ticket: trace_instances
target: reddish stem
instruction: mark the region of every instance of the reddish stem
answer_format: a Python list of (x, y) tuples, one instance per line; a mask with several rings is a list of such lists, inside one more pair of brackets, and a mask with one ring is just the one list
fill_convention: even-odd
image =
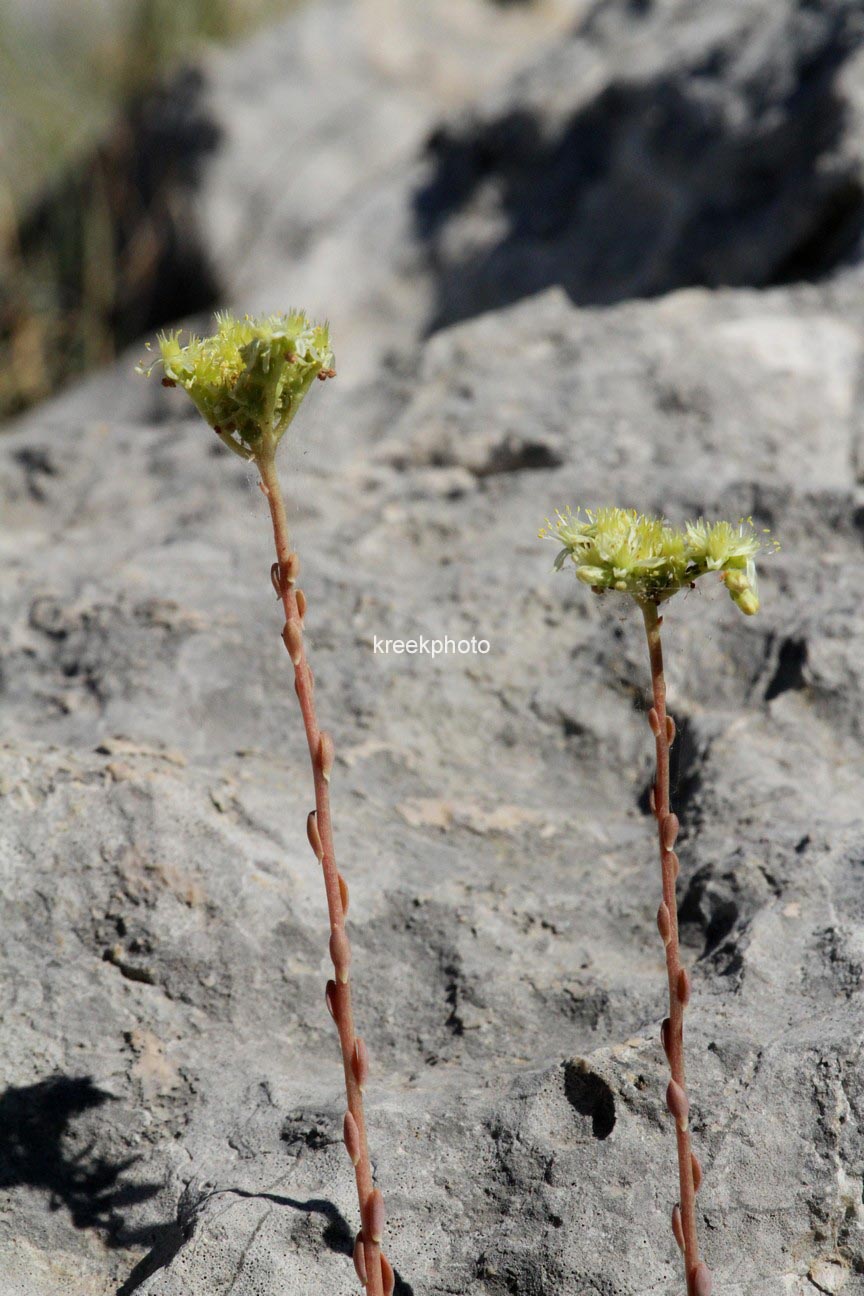
[(300, 706), (312, 764), (316, 808), (308, 824), (309, 839), (322, 864), (331, 932), (330, 947), (336, 978), (328, 984), (327, 1002), (338, 1030), (342, 1054), (348, 1110), (345, 1125), (345, 1142), (354, 1165), (361, 1221), (361, 1238), (354, 1254), (358, 1272), (365, 1275), (366, 1296), (388, 1296), (392, 1290), (392, 1271), (380, 1248), (380, 1232), (383, 1225), (383, 1202), (374, 1186), (367, 1142), (362, 1093), (367, 1066), (365, 1045), (355, 1035), (348, 970), (351, 951), (345, 927), (347, 888), (336, 867), (329, 794), (329, 781), (333, 755), (332, 741), (319, 728), (316, 715), (313, 676), (306, 657), (302, 628), (305, 600), (294, 587), (300, 560), (290, 547), (286, 512), (273, 456), (258, 460), (262, 487), (270, 508), (277, 558), (274, 576), (286, 618), (283, 638), (295, 668), (295, 687)]
[(701, 1173), (691, 1151), (684, 1056), (683, 1019), (690, 992), (689, 978), (680, 961), (676, 891), (678, 860), (673, 848), (678, 829), (678, 818), (671, 812), (669, 781), (669, 754), (674, 728), (666, 713), (666, 691), (660, 629), (663, 621), (654, 602), (640, 602), (644, 619), (651, 667), (653, 703), (649, 719), (656, 743), (656, 776), (653, 798), (653, 808), (658, 827), (663, 900), (658, 913), (658, 925), (665, 947), (669, 994), (669, 1016), (663, 1024), (662, 1038), (673, 1081), (667, 1091), (667, 1104), (675, 1120), (680, 1185), (680, 1229), (677, 1219), (673, 1225), (677, 1237), (680, 1232), (684, 1257), (688, 1296), (709, 1296), (711, 1280), (706, 1266), (700, 1261), (696, 1223), (695, 1198)]

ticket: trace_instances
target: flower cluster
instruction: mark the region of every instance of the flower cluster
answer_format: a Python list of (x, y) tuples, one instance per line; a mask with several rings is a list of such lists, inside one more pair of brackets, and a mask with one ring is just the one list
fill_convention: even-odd
[(158, 335), (159, 358), (152, 363), (139, 365), (139, 371), (149, 375), (156, 364), (162, 364), (164, 384), (183, 386), (198, 410), (231, 450), (247, 460), (272, 454), (314, 379), (334, 376), (328, 326), (312, 324), (302, 311), (259, 318), (238, 319), (227, 313), (216, 314), (217, 332), (208, 338), (190, 337), (184, 346), (177, 330)]
[(748, 616), (760, 610), (754, 560), (764, 545), (749, 519), (734, 524), (724, 521), (710, 523), (701, 518), (677, 530), (661, 518), (643, 516), (634, 510), (605, 508), (595, 511), (557, 512), (555, 522), (548, 520), (539, 537), (555, 539), (563, 546), (554, 561), (558, 571), (568, 559), (574, 563), (577, 577), (598, 593), (611, 590), (629, 594), (638, 601), (660, 603), (709, 572), (718, 572), (735, 604)]

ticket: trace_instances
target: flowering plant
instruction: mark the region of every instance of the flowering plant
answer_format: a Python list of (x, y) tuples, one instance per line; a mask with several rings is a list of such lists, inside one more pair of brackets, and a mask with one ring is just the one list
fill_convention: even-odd
[(271, 581), (285, 610), (282, 637), (294, 669), (295, 685), (312, 763), (315, 804), (307, 819), (308, 842), (322, 867), (330, 925), (329, 952), (335, 974), (326, 987), (326, 1004), (339, 1032), (348, 1102), (343, 1124), (343, 1139), (355, 1172), (361, 1227), (354, 1244), (354, 1265), (368, 1296), (392, 1296), (396, 1279), (381, 1245), (384, 1222), (384, 1198), (374, 1182), (367, 1141), (363, 1096), (369, 1069), (367, 1046), (355, 1033), (350, 978), (351, 950), (346, 928), (349, 899), (348, 886), (336, 866), (330, 802), (330, 784), (335, 762), (332, 737), (318, 727), (313, 675), (307, 660), (303, 624), (307, 601), (296, 585), (300, 559), (289, 543), (288, 520), (275, 463), (276, 448), (315, 379), (334, 377), (328, 326), (312, 323), (301, 311), (258, 318), (216, 315), (216, 333), (204, 339), (193, 335), (184, 345), (177, 331), (158, 336), (159, 357), (138, 367), (147, 375), (161, 363), (164, 385), (184, 388), (205, 420), (236, 455), (255, 462), (270, 510), (277, 560), (271, 568)]
[(216, 314), (216, 333), (204, 338), (192, 334), (184, 344), (179, 329), (158, 334), (159, 357), (152, 363), (141, 363), (138, 370), (148, 375), (157, 364), (162, 364), (164, 385), (184, 387), (201, 415), (230, 449), (248, 461), (274, 452), (315, 378), (324, 379), (335, 375), (328, 325), (312, 324), (301, 311), (258, 318), (246, 317), (239, 319), (225, 312)]
[(682, 529), (674, 528), (662, 519), (619, 508), (586, 509), (584, 518), (568, 509), (541, 528), (540, 537), (557, 538), (563, 545), (554, 562), (557, 571), (570, 559), (576, 567), (576, 576), (598, 593), (611, 590), (660, 603), (709, 572), (717, 572), (740, 610), (750, 616), (760, 609), (754, 561), (763, 544), (749, 519), (732, 524), (724, 520), (711, 524), (702, 519), (686, 523)]
[(662, 518), (645, 516), (633, 510), (610, 507), (593, 511), (560, 512), (540, 530), (540, 538), (555, 538), (562, 546), (555, 560), (556, 571), (572, 561), (577, 578), (601, 595), (611, 591), (630, 595), (640, 607), (645, 625), (651, 670), (653, 703), (647, 715), (656, 746), (656, 772), (649, 803), (657, 824), (663, 892), (656, 921), (665, 951), (669, 992), (669, 1016), (662, 1022), (661, 1039), (671, 1072), (665, 1100), (676, 1127), (680, 1198), (672, 1213), (672, 1231), (684, 1258), (687, 1296), (711, 1296), (711, 1271), (700, 1257), (696, 1225), (695, 1199), (703, 1177), (700, 1163), (691, 1150), (684, 1056), (683, 1017), (691, 995), (690, 975), (680, 960), (676, 890), (679, 862), (674, 849), (680, 824), (670, 805), (669, 752), (675, 737), (675, 723), (668, 714), (658, 606), (708, 573), (716, 572), (739, 609), (749, 617), (760, 610), (754, 561), (764, 545), (751, 520), (708, 522), (701, 518), (676, 529)]

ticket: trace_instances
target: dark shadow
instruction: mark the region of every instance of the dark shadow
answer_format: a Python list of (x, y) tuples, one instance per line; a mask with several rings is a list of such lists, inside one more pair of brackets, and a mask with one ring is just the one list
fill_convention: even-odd
[(786, 692), (806, 690), (807, 686), (805, 671), (807, 664), (807, 644), (803, 638), (787, 637), (780, 643), (775, 670), (765, 690), (765, 700), (770, 701)]
[(616, 1123), (616, 1115), (614, 1095), (609, 1085), (601, 1076), (594, 1072), (582, 1060), (569, 1060), (564, 1065), (564, 1089), (566, 1099), (578, 1114), (591, 1118), (593, 1138), (604, 1141), (611, 1133)]
[[(333, 1203), (325, 1199), (308, 1199), (304, 1201), (271, 1192), (256, 1192), (237, 1188), (214, 1189), (193, 1200), (181, 1201), (172, 1239), (166, 1232), (152, 1252), (139, 1263), (115, 1296), (131, 1296), (147, 1278), (168, 1264), (193, 1231), (195, 1214), (206, 1201), (225, 1195), (271, 1203), (305, 1213), (322, 1215), (326, 1222), (322, 1238), (331, 1251), (349, 1257), (353, 1254), (354, 1236), (346, 1219)], [(395, 1296), (413, 1296), (413, 1288), (396, 1273)]]
[[(704, 753), (700, 748), (694, 726), (688, 716), (676, 709), (676, 737), (669, 754), (670, 778), (670, 803), (685, 829), (693, 829), (698, 826), (696, 822), (697, 796), (702, 786), (702, 768)], [(643, 815), (651, 815), (650, 794), (654, 784), (654, 772), (653, 772), (639, 794), (638, 805)]]
[(99, 1088), (91, 1078), (57, 1075), (29, 1086), (9, 1087), (0, 1097), (0, 1189), (31, 1188), (45, 1192), (49, 1211), (67, 1210), (75, 1228), (96, 1230), (110, 1249), (147, 1245), (173, 1255), (184, 1240), (177, 1241), (179, 1226), (174, 1222), (139, 1228), (127, 1224), (127, 1211), (153, 1198), (162, 1186), (152, 1182), (125, 1183), (124, 1176), (141, 1158), (112, 1159), (99, 1153), (94, 1142), (72, 1154), (69, 1149), (76, 1119), (112, 1101), (112, 1095)]
[(140, 1158), (134, 1157), (113, 1161), (99, 1154), (93, 1144), (71, 1156), (65, 1145), (75, 1118), (112, 1100), (112, 1096), (96, 1086), (90, 1077), (71, 1078), (60, 1074), (30, 1086), (7, 1089), (0, 1097), (0, 1188), (31, 1187), (45, 1191), (51, 1211), (66, 1208), (76, 1228), (100, 1231), (109, 1246), (127, 1246), (133, 1239), (125, 1228), (124, 1210), (153, 1198), (161, 1186), (154, 1183), (123, 1184), (123, 1176)]
[[(324, 1241), (329, 1248), (340, 1256), (351, 1256), (354, 1251), (354, 1235), (341, 1211), (325, 1198), (311, 1198), (303, 1202), (297, 1198), (288, 1198), (279, 1192), (252, 1192), (244, 1188), (215, 1188), (196, 1202), (196, 1211), (204, 1202), (224, 1195), (256, 1201), (269, 1201), (278, 1207), (288, 1207), (292, 1210), (301, 1210), (305, 1214), (319, 1214), (325, 1218)], [(156, 1265), (130, 1286), (135, 1275), (131, 1274), (126, 1283), (118, 1292), (116, 1296), (129, 1296), (143, 1280), (162, 1265)], [(413, 1287), (396, 1273), (394, 1296), (413, 1296)]]
[[(621, 74), (552, 128), (557, 113), (533, 102), (541, 69), (536, 69), (523, 92), (516, 83), (509, 107), (496, 114), (467, 116), (435, 132), (427, 146), (428, 177), (414, 199), (415, 224), (436, 280), (437, 304), (429, 330), (506, 305), (554, 285), (561, 285), (578, 305), (603, 305), (636, 297), (652, 297), (684, 286), (763, 285), (822, 277), (856, 253), (864, 233), (864, 192), (857, 163), (825, 165), (840, 156), (850, 113), (837, 75), (858, 39), (848, 14), (825, 17), (811, 41), (785, 33), (792, 51), (788, 79), (748, 71), (740, 35), (694, 57), (689, 65), (642, 78)], [(501, 232), (482, 247), (466, 232), (464, 256), (459, 252), (458, 221), (476, 204), (486, 222)], [(575, 70), (580, 39), (591, 39), (591, 20), (573, 40)], [(742, 101), (741, 114), (727, 111), (736, 96)], [(634, 5), (634, 12), (648, 15), (649, 5)]]

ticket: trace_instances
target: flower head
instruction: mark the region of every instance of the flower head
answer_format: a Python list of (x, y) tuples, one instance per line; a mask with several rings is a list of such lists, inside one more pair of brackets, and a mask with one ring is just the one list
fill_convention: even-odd
[(301, 311), (258, 318), (238, 319), (227, 313), (216, 314), (216, 332), (205, 339), (192, 335), (184, 345), (177, 330), (158, 335), (159, 357), (151, 364), (138, 365), (139, 372), (149, 375), (156, 364), (162, 364), (164, 384), (183, 386), (201, 414), (231, 450), (247, 460), (272, 454), (314, 379), (334, 376), (328, 325), (315, 325)]
[(539, 532), (541, 538), (554, 538), (562, 544), (554, 565), (558, 571), (568, 559), (576, 566), (576, 576), (598, 593), (610, 590), (629, 594), (640, 602), (662, 602), (709, 572), (718, 572), (733, 600), (744, 614), (754, 615), (759, 608), (754, 558), (764, 545), (750, 521), (708, 523), (701, 518), (679, 529), (671, 527), (664, 519), (642, 515), (633, 510), (605, 508), (595, 511), (562, 511)]

